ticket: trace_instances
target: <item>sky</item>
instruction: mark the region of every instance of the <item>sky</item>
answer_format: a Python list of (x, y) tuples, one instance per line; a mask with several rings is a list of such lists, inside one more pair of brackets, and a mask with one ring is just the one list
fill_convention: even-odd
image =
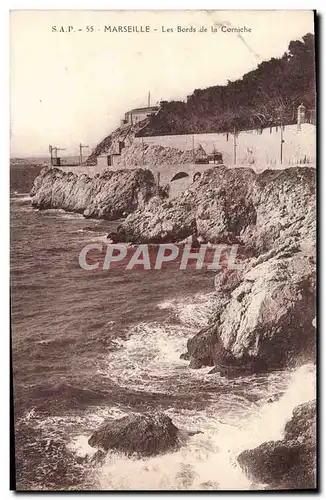
[[(132, 108), (146, 106), (149, 90), (152, 106), (162, 100), (184, 100), (194, 89), (226, 84), (228, 80), (234, 80), (256, 67), (261, 61), (280, 56), (285, 52), (290, 41), (314, 32), (312, 11), (98, 11), (84, 10), (52, 11), (11, 11), (10, 34), (10, 60), (11, 156), (47, 156), (49, 144), (67, 149), (64, 154), (78, 154), (79, 142), (90, 146), (85, 155), (119, 125), (124, 113)], [(104, 32), (104, 26), (150, 26), (150, 33), (116, 33)], [(221, 32), (221, 25), (229, 27), (248, 27), (252, 32), (241, 33)], [(177, 32), (177, 26), (184, 28), (195, 28), (196, 32)], [(207, 32), (199, 32), (200, 27), (205, 27)], [(67, 31), (59, 32), (61, 26)], [(74, 26), (68, 33), (68, 26)]]

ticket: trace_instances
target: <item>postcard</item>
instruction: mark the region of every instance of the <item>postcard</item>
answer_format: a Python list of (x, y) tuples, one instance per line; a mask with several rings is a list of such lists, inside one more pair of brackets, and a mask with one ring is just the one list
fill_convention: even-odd
[(175, 11), (13, 10), (10, 17), (11, 158), (10, 163), (11, 256), (12, 436), (11, 488), (20, 491), (284, 491), (316, 489), (316, 327), (316, 97), (315, 12), (308, 10)]

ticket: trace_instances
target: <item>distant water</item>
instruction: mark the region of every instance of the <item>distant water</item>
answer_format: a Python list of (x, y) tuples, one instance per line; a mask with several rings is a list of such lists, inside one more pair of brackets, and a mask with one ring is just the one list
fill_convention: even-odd
[[(282, 371), (271, 374), (239, 378), (230, 381), (217, 375), (208, 375), (209, 368), (190, 370), (186, 361), (180, 360), (180, 353), (185, 352), (187, 339), (208, 323), (215, 302), (213, 273), (191, 269), (181, 272), (170, 267), (161, 271), (125, 271), (120, 268), (97, 274), (89, 274), (78, 267), (78, 253), (87, 242), (105, 240), (107, 232), (115, 228), (117, 223), (84, 219), (79, 215), (52, 210), (40, 212), (31, 208), (28, 194), (34, 173), (26, 172), (23, 178), (16, 173), (11, 176), (11, 243), (12, 323), (14, 379), (17, 488), (21, 490), (108, 489), (170, 490), (181, 489), (244, 489), (255, 488), (237, 465), (236, 456), (243, 450), (257, 445), (266, 440), (279, 438), (295, 406), (314, 397), (314, 368), (306, 365), (295, 371)], [(145, 460), (134, 460), (117, 453), (110, 453), (103, 465), (95, 465), (91, 458), (95, 451), (87, 445), (88, 436), (107, 418), (118, 418), (131, 412), (149, 410), (164, 410), (178, 426), (189, 430), (202, 430), (203, 434), (194, 435), (180, 451)]]

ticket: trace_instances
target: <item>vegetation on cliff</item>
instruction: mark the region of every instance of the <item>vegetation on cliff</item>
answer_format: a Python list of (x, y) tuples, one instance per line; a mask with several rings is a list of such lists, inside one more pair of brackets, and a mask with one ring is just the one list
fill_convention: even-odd
[(295, 123), (297, 114), (297, 107), (302, 103), (311, 111), (315, 106), (315, 72), (314, 35), (306, 34), (301, 40), (291, 41), (287, 50), (282, 57), (261, 62), (257, 68), (235, 81), (228, 81), (227, 85), (218, 85), (203, 89), (196, 89), (188, 99), (186, 103), (180, 101), (162, 102), (160, 111), (149, 119), (149, 123), (139, 131), (138, 136), (219, 132), (249, 129), (277, 125), (282, 120), (283, 125)]
[(115, 141), (123, 140), (126, 135), (137, 136), (224, 132), (244, 130), (280, 124), (291, 124), (296, 122), (297, 112), (297, 107), (302, 103), (306, 106), (308, 119), (313, 119), (316, 98), (315, 79), (315, 40), (313, 34), (307, 33), (301, 40), (291, 41), (287, 50), (282, 57), (261, 62), (257, 68), (251, 71), (234, 81), (228, 81), (227, 85), (218, 85), (203, 89), (196, 89), (188, 98), (187, 102), (177, 101), (161, 101), (161, 108), (158, 113), (134, 125), (123, 125), (102, 140), (87, 159), (87, 165), (95, 164), (97, 156), (115, 147)]

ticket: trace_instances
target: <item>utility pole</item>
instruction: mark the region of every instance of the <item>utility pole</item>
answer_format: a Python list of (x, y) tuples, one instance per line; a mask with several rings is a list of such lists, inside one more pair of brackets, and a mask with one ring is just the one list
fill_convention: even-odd
[(283, 145), (284, 141), (283, 136), (283, 112), (284, 108), (281, 104), (277, 109), (278, 113), (277, 118), (277, 123), (281, 124), (280, 125), (280, 163), (282, 166), (283, 160)]
[(142, 137), (142, 166), (144, 166), (144, 140)]
[(50, 159), (50, 165), (53, 166), (53, 149), (52, 145), (49, 145)]
[(150, 103), (151, 97), (150, 90), (148, 93), (148, 107), (150, 107)]
[(195, 165), (195, 140), (194, 135), (193, 133), (192, 140), (192, 144), (193, 158), (193, 162)]
[(82, 154), (83, 148), (87, 148), (90, 146), (86, 145), (83, 145), (81, 142), (79, 145), (79, 152), (80, 150), (79, 158), (79, 162), (81, 166), (82, 164)]
[(283, 142), (284, 144), (283, 135), (283, 127), (282, 118), (281, 121), (281, 129), (280, 138), (281, 142), (280, 147), (280, 162), (282, 165), (283, 161)]
[(233, 136), (234, 136), (233, 149), (234, 165), (236, 165), (237, 161), (236, 154), (236, 150), (237, 146), (236, 141), (236, 129), (234, 125)]

